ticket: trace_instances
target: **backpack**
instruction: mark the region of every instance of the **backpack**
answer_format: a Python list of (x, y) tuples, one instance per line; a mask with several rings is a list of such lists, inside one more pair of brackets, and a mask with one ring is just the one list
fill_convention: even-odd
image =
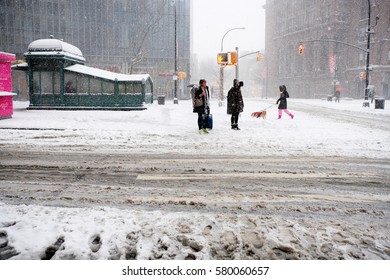
[(193, 108), (197, 107), (195, 106), (196, 104), (194, 103), (196, 103), (195, 99), (196, 101), (195, 95), (196, 91), (200, 88), (195, 84), (193, 85), (192, 86), (190, 93), (191, 91), (191, 93)]

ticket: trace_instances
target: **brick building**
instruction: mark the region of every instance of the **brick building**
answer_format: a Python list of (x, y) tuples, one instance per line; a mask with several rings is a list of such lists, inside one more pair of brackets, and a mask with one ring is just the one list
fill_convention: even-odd
[[(273, 96), (278, 94), (278, 85), (285, 84), (294, 97), (311, 98), (319, 98), (332, 94), (336, 88), (341, 88), (343, 97), (364, 98), (365, 90), (364, 74), (366, 67), (367, 34), (368, 20), (368, 3), (371, 3), (371, 23), (370, 62), (369, 83), (375, 86), (378, 95), (390, 98), (390, 1), (382, 0), (349, 0), (268, 0), (265, 6), (266, 12), (266, 58), (267, 69), (266, 96)], [(300, 41), (303, 41), (304, 53), (300, 55), (298, 51)], [(331, 41), (339, 41), (350, 45), (339, 43)], [(375, 20), (378, 15), (379, 21)]]

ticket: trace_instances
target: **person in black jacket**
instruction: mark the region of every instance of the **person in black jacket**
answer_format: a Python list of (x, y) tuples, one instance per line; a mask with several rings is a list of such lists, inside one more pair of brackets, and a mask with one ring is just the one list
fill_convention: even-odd
[(239, 115), (242, 111), (243, 113), (244, 105), (243, 99), (242, 97), (241, 88), (244, 84), (237, 79), (234, 79), (233, 83), (233, 87), (229, 90), (227, 100), (227, 114), (231, 114), (231, 128), (236, 130), (240, 130), (238, 126), (238, 121)]
[(285, 85), (280, 85), (282, 86), (279, 86), (280, 93), (280, 97), (276, 102), (277, 105), (279, 102), (278, 111), (278, 119), (281, 119), (283, 111), (293, 119), (294, 117), (294, 115), (290, 113), (287, 109), (287, 98), (289, 98), (289, 94), (288, 93)]
[(210, 113), (210, 95), (206, 80), (202, 79), (199, 82), (199, 87), (197, 91), (195, 93), (195, 97), (194, 112), (199, 114), (198, 115), (198, 122), (199, 134), (208, 133), (209, 131), (206, 124)]

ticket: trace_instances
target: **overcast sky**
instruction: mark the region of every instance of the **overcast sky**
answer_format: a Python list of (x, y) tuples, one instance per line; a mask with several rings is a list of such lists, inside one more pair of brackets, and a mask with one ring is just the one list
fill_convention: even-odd
[(224, 51), (234, 51), (235, 47), (239, 47), (241, 55), (247, 52), (257, 51), (265, 48), (265, 33), (264, 29), (265, 21), (265, 11), (263, 7), (265, 0), (194, 0), (194, 18), (193, 22), (194, 42), (194, 51), (200, 60), (204, 57), (211, 58), (216, 58), (217, 53), (220, 52), (222, 38), (225, 33), (232, 28), (241, 27), (245, 27), (245, 30), (235, 30), (228, 33), (225, 38), (223, 44)]

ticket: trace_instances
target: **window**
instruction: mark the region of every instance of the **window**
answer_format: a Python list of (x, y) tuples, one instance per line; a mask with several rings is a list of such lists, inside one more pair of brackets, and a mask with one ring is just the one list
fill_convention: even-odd
[(131, 83), (127, 83), (126, 86), (126, 93), (132, 95), (138, 95), (142, 93), (142, 85), (137, 83), (138, 84)]
[(77, 82), (76, 75), (74, 74), (70, 74), (66, 73), (65, 76), (65, 94), (73, 94), (77, 93)]
[(152, 86), (150, 82), (147, 82), (146, 85), (146, 94), (152, 94)]
[(109, 95), (113, 95), (114, 93), (114, 83), (108, 82), (103, 82), (103, 94)]
[(94, 79), (90, 79), (90, 93), (96, 95), (101, 94), (102, 92), (102, 82), (99, 80)]
[[(59, 93), (59, 74), (56, 72), (41, 72), (41, 93), (44, 94), (48, 94)], [(55, 80), (58, 79), (58, 81)], [(57, 90), (58, 88), (58, 92)]]
[(40, 86), (41, 88), (40, 83), (40, 72), (33, 72), (33, 89), (32, 89), (34, 94), (39, 94), (41, 93)]
[(89, 94), (89, 80), (88, 78), (84, 76), (79, 76), (77, 80), (77, 89), (79, 94)]

